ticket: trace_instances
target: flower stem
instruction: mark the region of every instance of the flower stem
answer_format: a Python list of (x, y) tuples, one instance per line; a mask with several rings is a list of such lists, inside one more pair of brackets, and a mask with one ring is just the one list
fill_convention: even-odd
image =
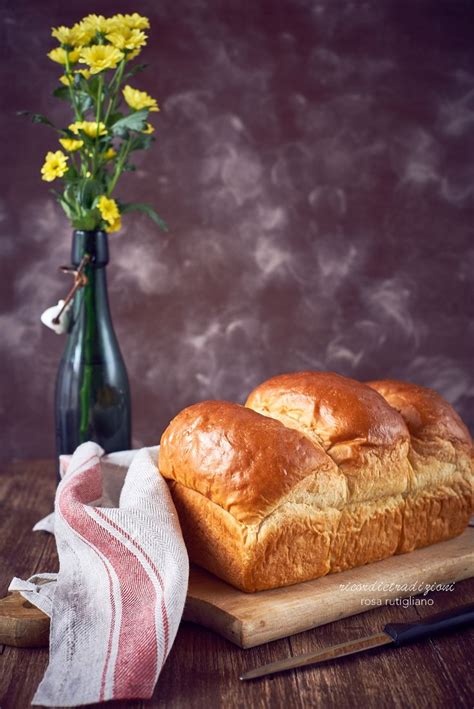
[(115, 108), (118, 92), (122, 78), (124, 70), (125, 64), (125, 59), (122, 60), (109, 85), (109, 91), (111, 91), (115, 83), (117, 84), (115, 90), (110, 99), (104, 121), (106, 125), (111, 112)]
[(116, 185), (118, 179), (121, 173), (126, 159), (128, 155), (131, 144), (131, 136), (129, 136), (127, 142), (122, 146), (122, 150), (118, 157), (116, 167), (112, 179), (109, 184), (107, 193), (109, 197), (111, 195)]
[(98, 83), (97, 98), (96, 117), (96, 121), (97, 125), (94, 148), (93, 165), (93, 173), (95, 177), (97, 167), (98, 147), (100, 128), (100, 120), (102, 99), (103, 89), (103, 77), (100, 73)]
[(66, 76), (68, 81), (68, 85), (69, 93), (74, 112), (76, 120), (77, 121), (81, 120), (81, 116), (76, 103), (75, 96), (72, 86), (69, 80), (72, 74), (70, 67), (69, 58), (69, 52), (67, 49), (65, 54), (66, 58)]
[(91, 402), (93, 370), (93, 355), (95, 324), (94, 293), (94, 286), (95, 288), (93, 267), (90, 266), (86, 267), (88, 282), (84, 288), (84, 300), (83, 304), (84, 308), (85, 325), (84, 342), (84, 368), (83, 377), (80, 390), (80, 423), (79, 430), (81, 443), (86, 441), (89, 436), (89, 429), (91, 409), (93, 402)]

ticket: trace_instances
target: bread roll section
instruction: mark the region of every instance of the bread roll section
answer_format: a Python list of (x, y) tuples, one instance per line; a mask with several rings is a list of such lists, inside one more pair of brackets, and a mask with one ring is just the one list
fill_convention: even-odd
[[(452, 408), (440, 398), (445, 418), (441, 426), (450, 442), (439, 447), (424, 428), (421, 436), (422, 444), (414, 442), (413, 423), (403, 407), (394, 405), (379, 381), (368, 386), (334, 373), (305, 372), (274, 377), (253, 390), (245, 407), (227, 402), (205, 401), (183, 410), (170, 424), (162, 438), (159, 459), (160, 471), (169, 482), (191, 560), (242, 590), (250, 592), (297, 583), (376, 560), (460, 533), (466, 524), (471, 502), (471, 441), (462, 423), (447, 416), (445, 407)], [(440, 408), (432, 415), (440, 419)]]
[(191, 560), (244, 591), (254, 591), (293, 583), (292, 578), (306, 578), (327, 574), (330, 568), (330, 543), (348, 496), (346, 480), (332, 460), (319, 445), (315, 445), (302, 434), (254, 411), (229, 402), (207, 401), (187, 408), (174, 419), (162, 437), (159, 459), (160, 472), (168, 479)]
[(405, 493), (408, 489), (411, 471), (407, 456), (409, 448), (409, 433), (402, 417), (378, 393), (361, 383), (333, 373), (305, 372), (277, 376), (260, 385), (249, 395), (246, 405), (266, 416), (272, 417), (307, 436), (313, 443), (321, 445), (346, 479), (349, 500), (341, 512), (337, 528), (332, 537), (329, 571), (339, 571), (391, 556), (396, 552), (400, 538)]
[(402, 415), (410, 434), (410, 443), (408, 458), (413, 472), (405, 500), (402, 531), (398, 548), (399, 553), (405, 552), (456, 536), (462, 532), (468, 523), (473, 504), (472, 442), (469, 432), (454, 409), (433, 390), (412, 384), (390, 380), (368, 382), (369, 386), (380, 393), (392, 407)]

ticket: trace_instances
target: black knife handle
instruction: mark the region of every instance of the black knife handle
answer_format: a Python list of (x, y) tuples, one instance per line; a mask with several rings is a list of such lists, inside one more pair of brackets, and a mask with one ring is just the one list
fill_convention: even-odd
[(425, 638), (434, 634), (469, 625), (474, 623), (474, 603), (454, 608), (444, 612), (427, 617), (415, 623), (391, 623), (386, 625), (383, 630), (393, 638), (395, 646), (400, 646), (407, 643)]

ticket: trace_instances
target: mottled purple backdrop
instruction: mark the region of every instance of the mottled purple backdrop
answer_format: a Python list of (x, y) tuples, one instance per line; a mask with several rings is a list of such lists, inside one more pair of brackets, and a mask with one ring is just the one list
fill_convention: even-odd
[(65, 340), (40, 326), (39, 313), (66, 293), (69, 282), (56, 268), (69, 259), (70, 227), (38, 175), (46, 151), (55, 147), (55, 134), (13, 116), (16, 109), (33, 109), (64, 123), (70, 119), (62, 103), (50, 97), (59, 68), (44, 56), (51, 46), (50, 25), (70, 24), (89, 12), (110, 14), (137, 10), (151, 18), (150, 43), (143, 56), (153, 66), (133, 83), (155, 95), (161, 104), (154, 150), (140, 155), (138, 170), (119, 185), (121, 197), (152, 202), (172, 227), (165, 237), (145, 218), (127, 217), (124, 231), (111, 237), (110, 290), (114, 320), (131, 379), (134, 409), (134, 445), (155, 444), (169, 419), (185, 405), (207, 397), (242, 401), (253, 386), (275, 373), (301, 369), (329, 369), (361, 379), (396, 377), (435, 387), (473, 426), (472, 322), (468, 295), (474, 266), (473, 231), (474, 165), (474, 3), (462, 0), (340, 0), (177, 0), (114, 2), (19, 0), (3, 3), (2, 82), (2, 236), (1, 241), (2, 457), (49, 456), (53, 454), (53, 382)]

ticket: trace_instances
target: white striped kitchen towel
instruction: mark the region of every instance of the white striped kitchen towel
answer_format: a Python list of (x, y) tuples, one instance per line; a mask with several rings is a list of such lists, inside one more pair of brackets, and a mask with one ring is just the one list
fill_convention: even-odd
[(115, 699), (148, 698), (152, 696), (157, 680), (174, 640), (183, 611), (188, 581), (188, 559), (175, 509), (165, 482), (159, 474), (156, 463), (156, 449), (142, 449), (135, 454), (125, 479), (118, 507), (95, 507), (102, 494), (101, 449), (95, 443), (85, 443), (76, 450), (58, 487), (55, 500), (54, 527), (61, 570), (55, 580), (51, 574), (32, 578), (28, 583), (15, 579), (11, 587), (19, 590), (32, 602), (41, 607), (38, 597), (46, 595), (42, 608), (51, 614), (50, 651), (49, 665), (32, 703), (47, 706), (75, 706)]

